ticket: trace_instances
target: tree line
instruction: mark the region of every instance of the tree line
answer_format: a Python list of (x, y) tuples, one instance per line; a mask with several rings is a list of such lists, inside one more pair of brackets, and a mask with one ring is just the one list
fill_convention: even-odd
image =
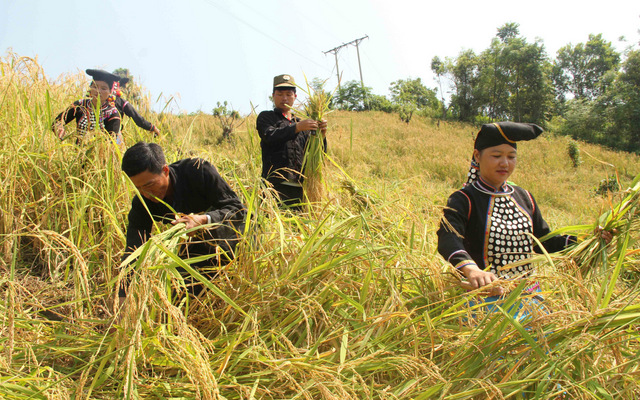
[(620, 53), (599, 34), (590, 34), (586, 43), (568, 44), (558, 50), (555, 59), (549, 58), (541, 38), (531, 42), (520, 35), (518, 23), (508, 23), (499, 28), (489, 47), (478, 54), (471, 50), (463, 50), (454, 58), (433, 57), (430, 67), (435, 77), (436, 87), (430, 90), (419, 78), (394, 81), (390, 86), (390, 97), (373, 94), (371, 89), (354, 80), (344, 83), (334, 96), (334, 107), (353, 111), (372, 110), (398, 112), (403, 120), (415, 112), (438, 119), (482, 123), (503, 120), (535, 123), (571, 137), (626, 151), (640, 153), (640, 51), (636, 46)]

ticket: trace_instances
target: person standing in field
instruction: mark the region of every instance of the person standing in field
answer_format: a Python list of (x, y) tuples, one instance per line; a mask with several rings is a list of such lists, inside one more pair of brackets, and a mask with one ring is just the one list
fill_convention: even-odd
[(129, 80), (127, 77), (121, 77), (117, 83), (114, 91), (115, 97), (114, 104), (121, 116), (127, 116), (133, 119), (134, 123), (139, 127), (153, 133), (155, 137), (159, 136), (160, 132), (158, 128), (153, 124), (142, 117), (131, 103), (122, 98), (122, 93), (120, 89), (125, 87)]
[[(114, 104), (114, 100), (113, 91), (120, 77), (102, 70), (88, 69), (85, 72), (93, 78), (89, 90), (89, 98), (81, 99), (76, 101), (63, 112), (56, 117), (52, 125), (52, 129), (62, 141), (66, 136), (65, 125), (75, 119), (78, 133), (82, 135), (88, 131), (99, 129), (108, 133), (113, 137), (117, 144), (123, 144), (123, 139), (120, 130), (121, 118), (119, 113)], [(98, 115), (95, 114), (98, 109)]]
[[(507, 183), (517, 164), (517, 142), (534, 139), (543, 132), (538, 125), (508, 122), (499, 122), (482, 126), (475, 140), (473, 155), (477, 168), (475, 179), (450, 196), (438, 232), (438, 252), (466, 278), (470, 286), (475, 289), (488, 285), (499, 279), (526, 278), (532, 273), (532, 265), (526, 263), (513, 267), (509, 265), (528, 259), (535, 252), (541, 252), (530, 235), (540, 238), (551, 232), (531, 194), (523, 188)], [(542, 243), (547, 252), (555, 252), (563, 249), (576, 241), (576, 237), (559, 235), (548, 239)], [(484, 301), (488, 304), (495, 303), (505, 293), (497, 286)], [(534, 281), (524, 290), (529, 293), (541, 292), (539, 284)]]
[(297, 97), (295, 81), (291, 75), (284, 74), (274, 77), (272, 95), (274, 106), (273, 110), (261, 112), (257, 117), (256, 126), (261, 140), (262, 158), (262, 176), (274, 189), (278, 195), (282, 206), (290, 207), (299, 207), (304, 200), (302, 168), (305, 150), (308, 138), (312, 131), (320, 130), (324, 138), (324, 145), (326, 149), (326, 136), (327, 122), (324, 120), (320, 122), (309, 119), (301, 120), (292, 113), (292, 107)]
[[(239, 198), (211, 163), (199, 158), (187, 158), (168, 165), (161, 147), (155, 143), (139, 142), (125, 151), (122, 161), (122, 169), (143, 197), (136, 196), (132, 201), (131, 209), (128, 215), (128, 225), (126, 233), (126, 246), (123, 260), (150, 237), (154, 220), (175, 225), (183, 222), (192, 240), (181, 246), (179, 257), (184, 258), (191, 258), (204, 255), (212, 255), (209, 259), (193, 264), (194, 267), (205, 269), (202, 273), (211, 277), (216, 275), (218, 269), (234, 258), (234, 251), (245, 225), (246, 209)], [(126, 288), (120, 288), (119, 297), (126, 297)], [(191, 293), (197, 294), (201, 288), (197, 286)]]

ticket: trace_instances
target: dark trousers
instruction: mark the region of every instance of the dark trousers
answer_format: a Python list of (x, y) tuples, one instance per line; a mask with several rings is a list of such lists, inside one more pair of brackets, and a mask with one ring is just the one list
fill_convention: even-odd
[(279, 197), (281, 207), (296, 210), (302, 210), (302, 203), (304, 203), (304, 194), (302, 186), (293, 186), (285, 184), (279, 181), (271, 181), (274, 189), (277, 193)]

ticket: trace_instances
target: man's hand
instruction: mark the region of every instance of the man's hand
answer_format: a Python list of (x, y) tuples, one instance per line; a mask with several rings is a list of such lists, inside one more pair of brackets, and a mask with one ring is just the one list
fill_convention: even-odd
[[(476, 289), (490, 284), (495, 281), (499, 279), (494, 273), (486, 271), (481, 270), (477, 265), (473, 264), (461, 268), (460, 270), (464, 275), (467, 279), (472, 288)], [(492, 289), (490, 295), (502, 295), (504, 291), (501, 287), (496, 287)]]
[(318, 125), (318, 127), (320, 130), (324, 138), (325, 136), (326, 138), (327, 128), (328, 124), (326, 120), (323, 119)]
[[(181, 223), (185, 223), (187, 231), (192, 229), (208, 223), (208, 219), (206, 215), (184, 215), (177, 218), (174, 221), (170, 222), (174, 225)], [(194, 231), (188, 233), (189, 236), (193, 236), (196, 232)]]
[[(305, 119), (307, 120), (303, 120), (296, 123), (296, 133), (309, 130), (316, 130), (319, 128), (319, 124), (317, 121), (310, 119)], [(325, 129), (326, 131), (326, 127), (325, 125)]]

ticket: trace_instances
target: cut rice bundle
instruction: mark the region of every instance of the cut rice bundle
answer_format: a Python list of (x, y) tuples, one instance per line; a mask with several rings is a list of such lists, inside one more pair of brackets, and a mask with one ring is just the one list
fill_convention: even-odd
[[(319, 131), (313, 131), (307, 142), (303, 162), (303, 173), (304, 177), (303, 186), (306, 199), (310, 204), (317, 203), (323, 199), (325, 190), (323, 175), (323, 167), (325, 159), (324, 144), (324, 135)], [(332, 94), (323, 90), (322, 85), (315, 88), (311, 87), (305, 76), (306, 89), (301, 89), (306, 93), (308, 97), (303, 106), (302, 110), (298, 110), (298, 114), (306, 119), (310, 119), (321, 122), (330, 111), (330, 105)]]

